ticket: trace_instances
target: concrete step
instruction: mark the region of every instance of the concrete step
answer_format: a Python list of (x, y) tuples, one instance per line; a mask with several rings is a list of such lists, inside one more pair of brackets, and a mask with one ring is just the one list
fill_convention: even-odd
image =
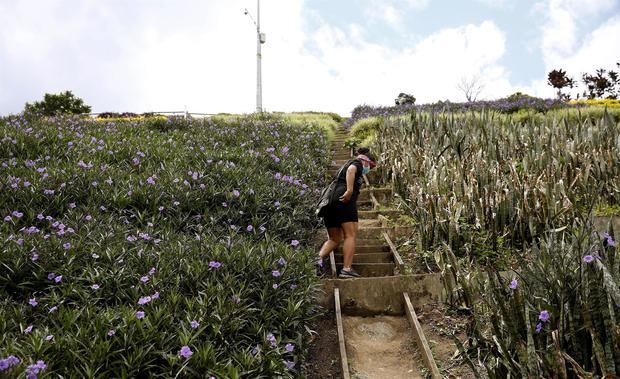
[(359, 223), (359, 228), (376, 227), (382, 226), (381, 225), (381, 221), (377, 219), (360, 219), (358, 225)]
[[(374, 244), (376, 245), (365, 245), (357, 244), (355, 250), (356, 257), (359, 254), (373, 254), (390, 252), (390, 249), (388, 245)], [(342, 246), (340, 246), (333, 251), (337, 254), (342, 253)]]
[(378, 218), (378, 215), (383, 215), (389, 218), (395, 218), (404, 213), (400, 210), (395, 209), (391, 209), (389, 210), (368, 210), (364, 211), (358, 210), (358, 216), (360, 220), (360, 221), (364, 219), (374, 219)]
[[(355, 261), (351, 267), (363, 277), (372, 277), (393, 276), (395, 267), (394, 263), (355, 263)], [(336, 263), (338, 274), (342, 267), (342, 263)]]
[(402, 297), (403, 291), (408, 293), (414, 306), (419, 307), (429, 303), (435, 303), (445, 300), (444, 289), (440, 272), (435, 274), (413, 275), (403, 275), (383, 277), (373, 277), (349, 279), (344, 280), (327, 278), (322, 280), (323, 294), (318, 300), (321, 305), (329, 309), (334, 307), (333, 295), (335, 287), (339, 288), (343, 313), (369, 316), (376, 314), (388, 314), (401, 315), (405, 313), (404, 304)]
[[(379, 203), (385, 203), (390, 201), (393, 197), (393, 192), (391, 188), (372, 188), (372, 192)], [(371, 189), (367, 188), (363, 188), (360, 193), (358, 200), (366, 200), (370, 199), (370, 195)]]
[[(354, 264), (379, 263), (393, 263), (394, 261), (391, 252), (376, 253), (362, 254), (355, 253), (353, 260)], [(343, 263), (343, 255), (339, 254), (335, 254), (335, 260), (337, 264)]]
[(378, 237), (373, 237), (367, 238), (366, 236), (359, 234), (357, 239), (356, 240), (356, 246), (360, 247), (365, 246), (372, 246), (376, 247), (378, 246), (382, 246), (386, 243), (382, 236), (377, 238)]
[(358, 235), (361, 238), (367, 239), (374, 238), (378, 238), (382, 237), (382, 233), (386, 232), (392, 239), (398, 237), (407, 237), (412, 235), (415, 229), (411, 227), (401, 226), (395, 227), (372, 227), (361, 229), (359, 230)]

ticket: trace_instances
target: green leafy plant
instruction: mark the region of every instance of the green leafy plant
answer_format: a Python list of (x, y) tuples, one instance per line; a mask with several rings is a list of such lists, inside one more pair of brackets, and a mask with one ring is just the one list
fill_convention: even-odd
[(46, 93), (42, 101), (38, 101), (31, 104), (26, 102), (24, 113), (29, 115), (52, 116), (78, 114), (89, 113), (92, 108), (84, 103), (83, 99), (76, 97), (70, 90), (56, 94), (52, 94)]
[(5, 372), (10, 377), (24, 375), (42, 360), (46, 376), (137, 377), (142, 376), (181, 377), (299, 377), (309, 337), (305, 326), (317, 315), (315, 301), (317, 282), (311, 262), (314, 252), (307, 245), (319, 225), (313, 213), (317, 190), (325, 185), (324, 171), (330, 161), (325, 130), (308, 121), (288, 122), (282, 117), (261, 115), (226, 119), (141, 118), (116, 121), (63, 117), (28, 122), (22, 115), (0, 119), (0, 222), (0, 360), (16, 357), (20, 362)]

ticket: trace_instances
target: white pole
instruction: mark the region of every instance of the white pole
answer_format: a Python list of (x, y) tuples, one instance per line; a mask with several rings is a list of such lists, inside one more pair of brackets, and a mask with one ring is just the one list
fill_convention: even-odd
[(260, 113), (262, 110), (262, 82), (261, 57), (262, 59), (261, 50), (261, 46), (260, 23), (260, 0), (257, 0), (257, 84), (256, 107), (256, 111)]

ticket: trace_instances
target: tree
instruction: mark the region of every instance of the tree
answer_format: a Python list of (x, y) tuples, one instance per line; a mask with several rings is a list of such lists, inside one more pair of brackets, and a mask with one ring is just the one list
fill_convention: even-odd
[(484, 88), (484, 84), (481, 83), (481, 79), (479, 75), (475, 75), (470, 78), (462, 77), (457, 87), (464, 95), (468, 102), (474, 102), (478, 97)]
[[(620, 92), (620, 79), (618, 73), (614, 71), (608, 71), (604, 69), (597, 69), (594, 75), (586, 73), (582, 74), (582, 80), (586, 87), (583, 96), (590, 99), (599, 98), (603, 98), (606, 94), (608, 99), (617, 99)], [(616, 63), (617, 67), (620, 68), (620, 63)]]
[(412, 95), (404, 93), (400, 93), (396, 99), (395, 98), (395, 102), (396, 106), (403, 105), (414, 105), (416, 100), (416, 98)]
[(32, 104), (26, 103), (24, 111), (27, 114), (46, 116), (54, 116), (62, 114), (77, 114), (88, 113), (91, 111), (91, 107), (85, 104), (82, 99), (74, 96), (71, 91), (66, 91), (58, 94), (52, 94), (46, 93), (43, 100)]
[(566, 75), (566, 72), (561, 69), (557, 70), (555, 69), (548, 73), (548, 85), (549, 85), (557, 89), (557, 96), (559, 100), (570, 100), (570, 94), (563, 93), (562, 90), (567, 87), (569, 88), (573, 88), (575, 84), (574, 80)]

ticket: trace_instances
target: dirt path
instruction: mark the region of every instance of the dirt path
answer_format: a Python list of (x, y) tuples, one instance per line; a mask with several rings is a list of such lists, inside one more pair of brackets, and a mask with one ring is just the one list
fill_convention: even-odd
[(343, 325), (349, 362), (351, 377), (355, 379), (378, 379), (423, 378), (419, 369), (424, 366), (416, 359), (417, 349), (406, 317), (381, 316), (369, 317), (363, 317), (343, 316)]

